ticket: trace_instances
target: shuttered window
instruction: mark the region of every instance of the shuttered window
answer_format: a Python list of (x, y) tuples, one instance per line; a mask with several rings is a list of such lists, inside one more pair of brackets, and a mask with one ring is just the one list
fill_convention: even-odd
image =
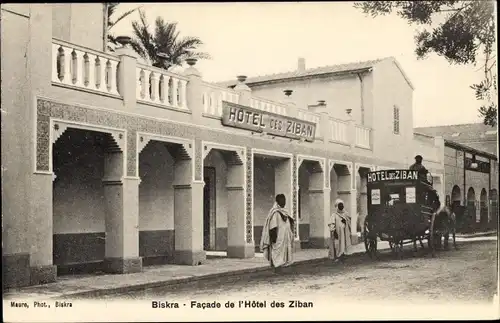
[(393, 131), (395, 134), (399, 134), (400, 132), (400, 126), (399, 111), (399, 107), (395, 106), (394, 105), (393, 112)]

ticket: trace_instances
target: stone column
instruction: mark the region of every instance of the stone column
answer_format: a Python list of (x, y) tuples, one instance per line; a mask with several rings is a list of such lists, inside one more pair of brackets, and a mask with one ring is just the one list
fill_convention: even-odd
[(322, 138), (323, 136), (323, 142), (326, 150), (327, 149), (330, 143), (330, 139), (332, 138), (332, 129), (330, 125), (329, 115), (327, 111), (323, 111), (319, 113), (321, 117), (320, 122), (317, 126), (320, 127), (320, 131)]
[(351, 216), (351, 240), (353, 244), (357, 244), (359, 242), (358, 239), (356, 227), (357, 225), (357, 190), (355, 189), (351, 189), (349, 203), (349, 208), (348, 210)]
[[(285, 208), (288, 210), (289, 214), (293, 217), (293, 194), (295, 194), (295, 189), (293, 186), (292, 170), (293, 164), (291, 159), (286, 159), (284, 160), (280, 160), (275, 169), (275, 195), (280, 194), (284, 194), (286, 198), (286, 204)], [(300, 239), (297, 233), (294, 241), (295, 247), (296, 248), (300, 249)], [(295, 228), (296, 232), (299, 233), (299, 220), (297, 216), (295, 223)]]
[(176, 161), (174, 174), (174, 207), (175, 251), (174, 260), (176, 264), (189, 265), (202, 265), (206, 260), (206, 255), (203, 249), (203, 193), (204, 181), (194, 181), (193, 174), (192, 160), (181, 160)]
[[(14, 217), (26, 217), (20, 227), (14, 228), (21, 233), (21, 237), (28, 240), (30, 275), (29, 282), (31, 286), (55, 281), (57, 271), (53, 263), (53, 200), (52, 196), (53, 184), (53, 174), (42, 172), (31, 173), (35, 165), (30, 165), (30, 169), (25, 169), (20, 178), (28, 180), (28, 197), (29, 214), (15, 214)], [(27, 79), (21, 83), (30, 84), (23, 89), (26, 96), (18, 94), (16, 96), (24, 96), (28, 101), (36, 95), (45, 95), (51, 87), (52, 59), (51, 45), (52, 41), (52, 4), (30, 4), (29, 31), (30, 29), (29, 40), (26, 44), (28, 53), (26, 61), (29, 65)], [(24, 142), (28, 147), (34, 133), (37, 127), (26, 127), (21, 137), (19, 132), (13, 132), (17, 137), (16, 142)], [(35, 120), (36, 109), (29, 109), (30, 120)], [(30, 155), (25, 159), (32, 161), (32, 154), (36, 152), (29, 147)], [(2, 118), (11, 114), (18, 109), (12, 109), (6, 114), (2, 114)], [(25, 141), (22, 136), (29, 134), (30, 139)], [(4, 130), (2, 124), (2, 139), (4, 139)], [(16, 182), (16, 187), (23, 184)], [(24, 122), (28, 124), (28, 120), (24, 118)], [(6, 24), (2, 21), (2, 28)], [(30, 132), (25, 130), (31, 128)], [(21, 21), (18, 16), (17, 21)], [(17, 102), (18, 106), (23, 106)]]
[(204, 110), (203, 101), (203, 92), (202, 75), (195, 67), (196, 59), (190, 59), (187, 61), (190, 66), (186, 69), (184, 73), (189, 79), (189, 80), (186, 86), (186, 97), (187, 107), (192, 113), (193, 123), (198, 124), (202, 124), (203, 114)]
[(309, 248), (325, 248), (328, 246), (329, 230), (327, 225), (330, 217), (330, 189), (325, 187), (325, 177), (323, 171), (319, 172), (312, 172), (309, 183), (309, 202), (310, 218), (309, 216), (310, 229)]
[(351, 115), (347, 123), (348, 125), (347, 134), (348, 138), (347, 139), (350, 145), (351, 149), (354, 149), (356, 144), (356, 129), (355, 120), (354, 120)]
[[(123, 98), (123, 104), (127, 107), (127, 111), (133, 111), (136, 106), (136, 97), (138, 84), (138, 80), (139, 76), (137, 70), (137, 54), (130, 48), (125, 46), (125, 47), (118, 48), (115, 52), (118, 56), (120, 58), (120, 62), (118, 68), (118, 73), (117, 77), (118, 81), (118, 91)], [(156, 81), (159, 82), (159, 79)]]
[(233, 258), (250, 258), (254, 256), (255, 252), (254, 244), (246, 242), (246, 211), (243, 205), (246, 205), (245, 187), (246, 183), (245, 173), (244, 175), (245, 165), (229, 165), (227, 175), (228, 207), (227, 209), (228, 213), (228, 237), (227, 256)]
[(53, 201), (52, 195), (53, 191), (53, 174), (35, 173), (32, 177), (31, 195), (32, 203), (32, 215), (30, 220), (32, 227), (30, 253), (30, 285), (35, 285), (53, 282), (56, 280), (57, 273), (56, 266), (53, 265), (53, 219), (52, 215), (53, 207), (52, 203)]
[(234, 89), (236, 91), (239, 93), (239, 99), (238, 103), (241, 105), (246, 106), (250, 106), (251, 104), (251, 93), (252, 91), (250, 87), (243, 82), (245, 82), (247, 77), (245, 76), (237, 76), (238, 82)]
[(105, 174), (103, 179), (105, 203), (105, 223), (106, 231), (105, 254), (105, 271), (111, 273), (116, 273), (121, 274), (139, 272), (142, 270), (142, 258), (139, 257), (139, 236), (138, 223), (139, 207), (138, 203), (139, 189), (139, 178), (123, 177), (123, 166), (124, 160), (122, 151), (110, 151), (105, 153)]

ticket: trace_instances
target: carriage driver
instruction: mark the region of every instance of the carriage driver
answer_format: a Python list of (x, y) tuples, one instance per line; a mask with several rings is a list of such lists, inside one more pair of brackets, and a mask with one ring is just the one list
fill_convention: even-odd
[(415, 155), (415, 163), (410, 166), (409, 169), (418, 171), (419, 178), (423, 181), (427, 183), (428, 183), (427, 179), (427, 175), (428, 171), (422, 163), (423, 158), (422, 157), (421, 155), (417, 155), (416, 157)]

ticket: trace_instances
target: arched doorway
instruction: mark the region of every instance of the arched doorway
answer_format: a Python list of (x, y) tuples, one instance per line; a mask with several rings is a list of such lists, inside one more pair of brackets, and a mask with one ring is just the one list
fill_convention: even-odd
[(474, 190), (471, 186), (468, 190), (467, 195), (467, 217), (466, 222), (468, 225), (468, 229), (472, 229), (475, 225), (476, 219), (476, 215), (475, 196), (475, 192)]
[(488, 223), (488, 201), (487, 192), (485, 188), (484, 187), (481, 191), (480, 198), (480, 220), (481, 228), (486, 228), (486, 227)]
[(452, 189), (451, 198), (451, 204), (453, 208), (455, 208), (461, 205), (461, 191), (459, 186), (455, 185), (454, 185)]

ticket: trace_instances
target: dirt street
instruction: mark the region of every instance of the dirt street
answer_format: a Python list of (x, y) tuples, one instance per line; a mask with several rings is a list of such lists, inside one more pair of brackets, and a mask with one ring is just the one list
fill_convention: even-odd
[(268, 272), (199, 282), (176, 287), (168, 287), (105, 297), (109, 299), (135, 299), (174, 298), (179, 301), (188, 300), (211, 301), (218, 297), (246, 299), (263, 297), (280, 298), (306, 297), (310, 295), (348, 299), (355, 301), (379, 299), (400, 301), (404, 300), (419, 301), (437, 300), (442, 301), (491, 302), (497, 287), (497, 241), (476, 241), (458, 243), (459, 250), (439, 251), (434, 259), (422, 249), (414, 258), (409, 246), (402, 260), (396, 260), (388, 251), (384, 251), (378, 261), (371, 260), (366, 254), (350, 256), (343, 264), (327, 262), (311, 265), (300, 265), (289, 268), (286, 273), (279, 275)]

